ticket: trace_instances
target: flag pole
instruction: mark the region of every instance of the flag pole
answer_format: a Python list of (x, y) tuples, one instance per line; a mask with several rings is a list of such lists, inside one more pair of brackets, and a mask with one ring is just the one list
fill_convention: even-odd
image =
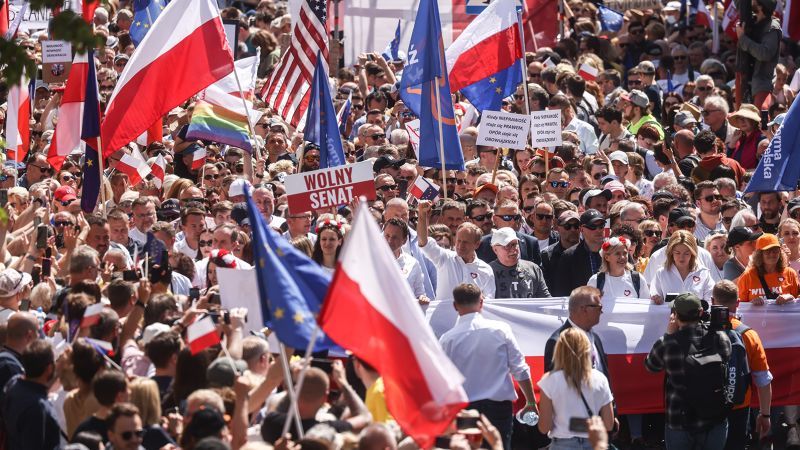
[[(294, 389), (297, 395), (301, 392), (306, 374), (311, 362), (313, 349), (315, 346), (317, 338), (319, 334), (319, 327), (315, 322), (305, 353), (303, 366), (299, 375), (297, 383)], [(291, 407), (290, 409), (282, 431), (281, 436), (286, 435), (289, 429), (289, 425), (295, 412)]]
[(713, 28), (712, 33), (712, 53), (717, 54), (719, 51), (719, 44), (720, 46), (719, 38), (719, 28), (716, 4), (716, 0), (712, 0), (712, 4), (711, 5), (712, 9), (711, 14), (711, 20)]
[(287, 423), (291, 420), (292, 412), (294, 416), (295, 426), (297, 427), (298, 435), (294, 438), (299, 439), (303, 439), (304, 435), (301, 422), (298, 405), (297, 404), (297, 393), (294, 388), (292, 381), (291, 372), (285, 346), (282, 342), (280, 345), (280, 352), (283, 368), (286, 388), (290, 399), (290, 411), (287, 415)]
[(518, 27), (520, 34), (520, 39), (522, 55), (522, 59), (520, 60), (520, 64), (522, 72), (522, 78), (524, 90), (525, 99), (524, 103), (526, 115), (530, 116), (529, 105), (528, 82), (528, 76), (526, 62), (526, 51), (524, 37), (524, 29), (522, 23), (522, 18), (520, 13), (517, 14), (518, 22)]
[[(261, 151), (258, 147), (258, 143), (255, 137), (255, 133), (250, 120), (249, 112), (241, 83), (234, 63), (234, 68), (233, 72), (239, 91), (241, 100), (244, 108), (246, 120), (251, 140), (254, 146), (250, 154), (249, 158), (245, 158), (244, 167), (246, 176), (250, 179), (251, 183), (254, 182), (254, 170), (253, 159), (254, 155), (258, 155)], [(260, 61), (260, 49), (257, 49), (257, 56)]]
[(440, 154), (441, 170), (442, 186), (444, 199), (448, 200), (448, 194), (446, 184), (446, 169), (443, 140), (442, 112), (440, 95), (439, 82), (440, 77), (436, 77), (434, 80), (435, 93), (438, 115), (439, 148)]
[(105, 187), (104, 179), (105, 179), (104, 173), (103, 154), (101, 140), (101, 136), (99, 135), (97, 136), (98, 156), (98, 165), (100, 185), (101, 213), (102, 211), (103, 218), (107, 218), (106, 198)]

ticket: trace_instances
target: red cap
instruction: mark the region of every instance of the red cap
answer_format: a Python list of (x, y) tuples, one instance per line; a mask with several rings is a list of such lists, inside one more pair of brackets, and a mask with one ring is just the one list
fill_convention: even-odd
[(67, 202), (72, 201), (77, 199), (77, 195), (75, 190), (71, 186), (65, 185), (60, 187), (55, 191), (54, 196), (55, 200), (62, 202)]

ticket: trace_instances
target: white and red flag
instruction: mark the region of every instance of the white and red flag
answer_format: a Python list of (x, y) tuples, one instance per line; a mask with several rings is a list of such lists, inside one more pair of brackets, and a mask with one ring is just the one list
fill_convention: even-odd
[(56, 172), (58, 172), (67, 156), (81, 146), (87, 91), (87, 87), (90, 83), (89, 76), (89, 52), (75, 55), (58, 111), (58, 120), (48, 152), (47, 159)]
[(216, 3), (212, 0), (173, 0), (161, 13), (125, 67), (109, 100), (102, 126), (103, 157), (107, 157), (127, 144), (134, 141), (160, 118), (192, 96), (233, 71), (234, 66), (232, 53), (227, 41)]
[(104, 307), (103, 303), (96, 303), (91, 305), (90, 305), (85, 309), (83, 317), (80, 324), (81, 328), (85, 328), (90, 327), (99, 323), (100, 315), (103, 311)]
[(160, 116), (151, 126), (136, 139), (136, 144), (145, 147), (149, 146), (152, 142), (163, 142), (163, 128), (162, 119)]
[(166, 168), (166, 161), (163, 156), (163, 154), (159, 154), (157, 158), (150, 164), (150, 170), (154, 177), (154, 181), (156, 185), (156, 187), (160, 189), (162, 187), (165, 176)]
[(383, 376), (387, 407), (401, 428), (423, 448), (431, 448), (437, 435), (441, 434), (468, 401), (462, 386), (464, 378), (444, 352), (427, 324), (408, 284), (404, 279), (392, 253), (382, 236), (380, 230), (366, 207), (357, 208), (356, 217), (340, 257), (339, 262), (318, 320), (325, 333), (337, 343), (374, 367)]
[(209, 347), (213, 346), (221, 342), (220, 336), (217, 332), (215, 324), (209, 316), (205, 316), (187, 327), (187, 338), (192, 355), (195, 355)]
[(29, 85), (30, 81), (24, 71), (19, 84), (12, 86), (8, 92), (7, 101), (7, 109), (5, 123), (5, 134), (6, 138), (7, 160), (11, 160), (20, 162), (24, 160), (29, 150), (30, 144), (30, 123), (31, 101), (29, 89)]
[(130, 186), (135, 186), (144, 179), (151, 173), (151, 169), (136, 145), (130, 154), (125, 153), (116, 165), (115, 169), (128, 175), (130, 183)]
[[(800, 0), (786, 0), (782, 21), (782, 27), (783, 35), (794, 42), (800, 41)], [(797, 1), (797, 5), (792, 4)]]
[(579, 68), (578, 74), (587, 81), (594, 81), (599, 73), (598, 69), (588, 64), (584, 63)]
[(201, 146), (193, 153), (193, 157), (191, 165), (191, 170), (198, 170), (204, 166), (207, 156), (207, 152), (206, 148)]

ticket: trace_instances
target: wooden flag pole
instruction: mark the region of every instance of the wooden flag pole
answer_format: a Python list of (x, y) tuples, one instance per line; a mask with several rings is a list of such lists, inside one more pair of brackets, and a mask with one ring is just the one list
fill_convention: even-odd
[[(304, 380), (312, 359), (312, 355), (319, 333), (319, 327), (316, 322), (309, 340), (309, 343), (306, 349), (303, 366), (299, 375), (297, 383), (294, 388), (296, 395), (299, 395), (303, 386)], [(284, 424), (284, 427), (280, 436), (286, 435), (288, 432), (290, 422), (294, 414), (294, 410), (290, 408), (289, 413), (288, 411), (289, 416)]]

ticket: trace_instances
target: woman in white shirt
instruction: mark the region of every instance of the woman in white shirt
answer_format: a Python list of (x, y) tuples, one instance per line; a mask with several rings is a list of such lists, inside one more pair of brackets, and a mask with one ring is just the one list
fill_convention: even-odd
[(700, 298), (709, 302), (711, 301), (711, 295), (714, 284), (710, 271), (705, 267), (697, 264), (698, 254), (697, 241), (693, 234), (685, 230), (679, 230), (674, 232), (668, 242), (666, 249), (666, 260), (663, 267), (659, 268), (654, 277), (652, 285), (653, 293), (653, 302), (660, 305), (666, 298), (667, 294), (692, 292)]
[(638, 272), (634, 272), (629, 260), (629, 251), (630, 241), (624, 237), (612, 237), (601, 245), (600, 253), (602, 260), (599, 272), (595, 274), (588, 280), (587, 285), (597, 288), (603, 292), (602, 302), (611, 301), (617, 298), (636, 298), (650, 300), (650, 291), (646, 281)]
[(554, 349), (554, 370), (543, 375), (538, 384), (541, 390), (539, 408), (540, 418), (538, 426), (541, 433), (548, 433), (552, 441), (550, 450), (579, 449), (592, 449), (587, 433), (569, 431), (569, 420), (574, 417), (587, 418), (600, 415), (607, 430), (611, 430), (614, 423), (614, 413), (612, 407), (613, 397), (607, 380), (603, 373), (592, 368), (591, 357), (592, 352), (590, 343), (586, 333), (576, 328), (568, 328), (561, 333)]

